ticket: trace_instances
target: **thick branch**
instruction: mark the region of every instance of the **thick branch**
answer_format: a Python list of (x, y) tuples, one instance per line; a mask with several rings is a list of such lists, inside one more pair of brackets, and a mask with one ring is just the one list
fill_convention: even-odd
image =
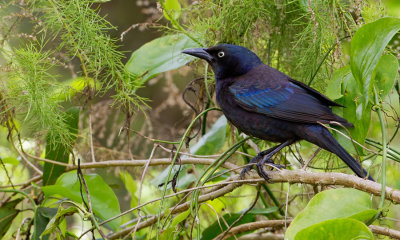
[[(353, 188), (379, 196), (381, 192), (380, 184), (369, 180), (362, 179), (358, 177), (341, 173), (315, 173), (299, 170), (295, 171), (285, 170), (279, 171), (267, 171), (270, 178), (270, 182), (275, 183), (279, 182), (300, 183), (304, 183), (314, 185), (339, 185), (351, 188)], [(199, 197), (199, 203), (217, 198), (226, 194), (241, 186), (245, 182), (252, 182), (256, 183), (265, 181), (259, 177), (253, 170), (246, 179), (248, 181), (240, 181), (238, 176), (234, 176), (228, 185)], [(387, 187), (386, 188), (386, 193), (387, 191), (386, 199), (396, 203), (400, 203), (400, 191)], [(190, 206), (190, 202), (186, 202), (170, 209), (170, 213), (173, 214), (179, 213), (187, 210)], [(150, 226), (156, 222), (159, 216), (155, 216), (139, 224), (137, 230)], [(130, 228), (125, 229), (120, 232), (110, 235), (110, 239), (114, 239), (125, 235), (131, 231), (129, 230), (137, 226), (133, 226)], [(160, 215), (163, 217), (164, 213)]]
[[(299, 170), (297, 171), (281, 170), (283, 171), (269, 171), (268, 174), (271, 182), (279, 182), (300, 183), (304, 183), (314, 185), (341, 185), (345, 187), (357, 189), (377, 196), (381, 196), (381, 184), (368, 180), (362, 179), (356, 176), (342, 173), (334, 173), (336, 172), (324, 173), (308, 172)], [(386, 186), (386, 199), (391, 201), (395, 203), (400, 203), (400, 191)], [(253, 177), (259, 176), (254, 174)]]
[[(269, 228), (281, 228), (290, 224), (291, 220), (263, 220), (265, 221), (260, 221), (243, 224), (232, 228), (229, 232), (223, 239), (227, 239), (233, 235), (234, 235), (255, 230), (268, 227)], [(218, 239), (218, 237), (215, 238)]]
[(391, 238), (396, 239), (400, 239), (400, 231), (395, 230), (388, 228), (383, 227), (374, 225), (370, 225), (369, 227), (375, 235), (376, 234), (388, 236)]

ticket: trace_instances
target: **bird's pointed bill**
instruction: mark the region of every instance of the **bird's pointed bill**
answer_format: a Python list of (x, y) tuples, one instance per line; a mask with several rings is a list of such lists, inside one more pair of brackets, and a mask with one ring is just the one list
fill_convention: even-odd
[(191, 49), (186, 49), (182, 51), (182, 53), (197, 57), (205, 60), (209, 62), (212, 61), (213, 57), (207, 52), (205, 48), (193, 48)]

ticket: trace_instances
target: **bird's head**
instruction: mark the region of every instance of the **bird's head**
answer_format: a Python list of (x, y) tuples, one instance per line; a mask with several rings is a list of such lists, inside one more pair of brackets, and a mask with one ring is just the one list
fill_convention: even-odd
[(208, 48), (199, 48), (187, 49), (181, 52), (183, 53), (197, 57), (206, 60), (212, 67), (215, 74), (217, 80), (226, 78), (231, 77), (239, 76), (248, 72), (253, 68), (258, 65), (262, 63), (258, 56), (247, 48), (240, 46), (228, 44), (221, 44)]

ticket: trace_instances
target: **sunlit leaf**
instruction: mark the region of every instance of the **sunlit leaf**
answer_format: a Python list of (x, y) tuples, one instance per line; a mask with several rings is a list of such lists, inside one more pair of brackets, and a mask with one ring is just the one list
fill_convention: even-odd
[(13, 165), (15, 166), (19, 164), (20, 163), (19, 160), (15, 159), (17, 158), (11, 157), (5, 157), (7, 158), (2, 158), (3, 163)]
[(177, 20), (179, 17), (181, 13), (181, 6), (178, 0), (165, 0), (164, 7), (165, 8), (163, 14), (164, 12), (164, 15), (167, 20), (171, 20), (170, 16), (171, 17), (175, 20)]
[(369, 92), (372, 75), (385, 48), (394, 35), (400, 30), (400, 18), (386, 17), (365, 25), (360, 28), (354, 35), (351, 42), (350, 64), (352, 73), (362, 94), (363, 99), (362, 103), (363, 105), (363, 109), (365, 109), (369, 98)]
[[(113, 191), (104, 181), (99, 175), (95, 174), (84, 175), (90, 195), (93, 211), (98, 216), (103, 220), (113, 217), (120, 214), (120, 209), (118, 199)], [(68, 198), (78, 203), (82, 203), (82, 200), (80, 192), (80, 186), (76, 171), (72, 171), (63, 174), (59, 177), (54, 185), (45, 186), (41, 188), (46, 197), (57, 195)], [(118, 229), (121, 219), (119, 218), (107, 223), (114, 231)], [(85, 200), (87, 202), (86, 194), (84, 188), (82, 187)]]
[[(94, 79), (92, 78), (79, 77), (65, 82), (64, 82), (54, 90), (52, 96), (56, 99), (62, 101), (66, 101), (71, 100), (71, 98), (75, 96), (77, 93), (82, 92), (89, 84), (93, 89), (94, 87)], [(95, 87), (100, 87), (100, 82), (96, 82), (98, 86)]]
[[(45, 158), (48, 159), (63, 163), (68, 163), (69, 159), (69, 156), (72, 151), (73, 146), (78, 134), (79, 111), (81, 111), (76, 107), (72, 107), (65, 112), (65, 121), (71, 134), (72, 138), (68, 144), (62, 143), (57, 139), (55, 139), (55, 143), (51, 141), (52, 138), (47, 137), (46, 152)], [(50, 185), (56, 182), (57, 178), (63, 173), (66, 167), (46, 162), (45, 162), (43, 170), (43, 185)]]
[(321, 222), (317, 224), (313, 225), (298, 232), (294, 240), (314, 239), (315, 240), (334, 240), (338, 239), (343, 240), (353, 240), (357, 239), (370, 240), (374, 239), (373, 235), (369, 229), (364, 223), (354, 219), (346, 218), (341, 218), (337, 219), (333, 219)]
[(303, 229), (317, 224), (327, 220), (341, 218), (354, 218), (360, 221), (366, 221), (373, 217), (378, 212), (371, 208), (371, 202), (370, 195), (364, 192), (355, 189), (347, 188), (342, 188), (338, 189), (333, 189), (324, 191), (319, 193), (313, 197), (304, 210), (297, 215), (290, 225), (285, 234), (285, 239), (291, 240), (295, 239), (297, 233)]
[(160, 73), (178, 68), (195, 59), (180, 53), (181, 51), (188, 48), (199, 47), (198, 44), (184, 34), (176, 34), (174, 35), (168, 35), (153, 40), (141, 46), (138, 50), (134, 51), (126, 65), (127, 71), (137, 76), (142, 80), (137, 84), (142, 85), (149, 79), (154, 77)]

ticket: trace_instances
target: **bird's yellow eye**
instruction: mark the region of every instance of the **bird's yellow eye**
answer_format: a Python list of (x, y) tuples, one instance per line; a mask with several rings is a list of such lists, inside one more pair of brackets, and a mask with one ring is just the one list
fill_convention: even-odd
[(219, 51), (221, 52), (218, 52), (217, 56), (220, 58), (224, 57), (225, 53), (223, 51)]

